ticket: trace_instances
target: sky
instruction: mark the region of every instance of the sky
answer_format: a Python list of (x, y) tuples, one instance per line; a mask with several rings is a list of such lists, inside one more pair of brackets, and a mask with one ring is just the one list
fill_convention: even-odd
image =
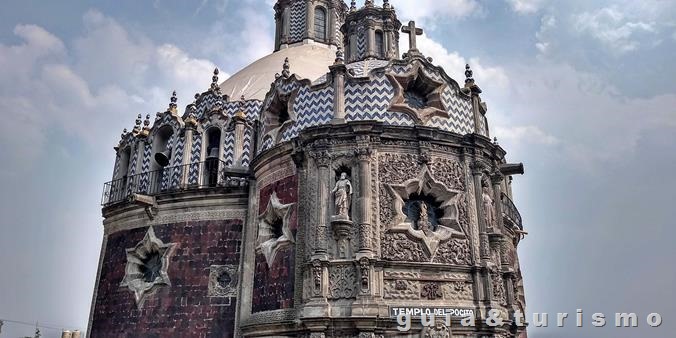
[[(529, 312), (549, 313), (552, 321), (558, 312), (584, 311), (583, 329), (568, 321), (565, 327), (529, 328), (531, 338), (585, 337), (667, 337), (676, 327), (675, 267), (676, 209), (676, 68), (671, 64), (676, 51), (676, 2), (667, 0), (490, 0), (390, 0), (403, 22), (413, 19), (426, 31), (417, 44), (420, 50), (444, 68), (450, 76), (462, 82), (465, 62), (471, 64), (487, 105), (491, 133), (508, 152), (509, 161), (525, 163), (526, 175), (514, 179), (514, 198), (529, 234), (519, 247)], [(167, 108), (171, 91), (177, 89), (180, 107), (190, 103), (194, 93), (208, 89), (214, 67), (220, 67), (222, 80), (248, 64), (272, 51), (274, 26), (271, 0), (37, 1), (4, 0), (0, 18), (0, 187), (0, 318), (41, 323), (48, 326), (86, 329), (103, 233), (100, 202), (103, 183), (111, 179), (115, 147), (124, 128), (132, 129), (136, 114), (151, 114)], [(613, 328), (615, 312), (637, 312), (639, 328)], [(5, 323), (1, 336), (15, 337), (33, 334), (31, 327)], [(601, 329), (590, 325), (592, 313), (605, 313), (610, 323)], [(645, 317), (657, 311), (664, 319), (659, 328), (648, 327)], [(43, 337), (59, 337), (59, 331), (43, 330)]]

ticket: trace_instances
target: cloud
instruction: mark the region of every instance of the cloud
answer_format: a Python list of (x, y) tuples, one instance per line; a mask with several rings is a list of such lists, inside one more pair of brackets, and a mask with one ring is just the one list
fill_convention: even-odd
[(507, 0), (512, 9), (516, 12), (522, 14), (531, 14), (536, 12), (540, 10), (547, 1), (548, 0)]
[(555, 137), (546, 133), (536, 126), (522, 126), (508, 127), (496, 126), (494, 134), (500, 141), (507, 140), (512, 143), (523, 143), (549, 145), (554, 145), (559, 143), (559, 140)]
[(536, 46), (537, 50), (542, 54), (548, 54), (550, 47), (550, 42), (546, 40), (546, 38), (549, 32), (556, 28), (557, 24), (556, 16), (550, 15), (546, 15), (542, 17), (541, 22), (540, 29), (536, 33), (536, 37), (537, 41)]
[[(450, 52), (440, 43), (429, 38), (425, 35), (418, 38), (418, 47), (425, 55), (433, 58), (434, 63), (444, 68), (448, 75), (462, 85), (465, 78), (464, 73), (465, 69), (465, 65), (469, 63), (474, 72), (474, 77), (480, 86), (486, 85), (487, 87), (500, 88), (506, 88), (510, 80), (502, 68), (494, 66), (486, 66), (477, 58), (466, 59), (457, 52)], [(400, 50), (408, 50), (407, 42), (404, 38), (400, 42)]]
[(397, 10), (398, 16), (402, 21), (414, 20), (424, 22), (445, 18), (451, 18), (455, 19), (462, 18), (478, 13), (482, 12), (482, 7), (478, 0), (419, 0), (415, 1), (405, 0), (392, 0), (391, 2), (394, 8)]
[(652, 38), (657, 31), (655, 22), (649, 21), (630, 21), (625, 14), (616, 7), (607, 7), (591, 12), (584, 12), (575, 16), (574, 21), (577, 31), (582, 34), (588, 34), (611, 50), (614, 54), (622, 54), (634, 51), (640, 46), (643, 39)]
[(0, 138), (5, 149), (0, 154), (2, 163), (16, 163), (12, 172), (4, 168), (3, 175), (16, 175), (32, 165), (48, 143), (66, 142), (62, 139), (53, 139), (59, 135), (70, 137), (96, 149), (109, 148), (123, 127), (131, 128), (136, 113), (151, 113), (166, 108), (172, 89), (178, 89), (184, 105), (192, 100), (192, 95), (207, 88), (215, 65), (210, 61), (191, 57), (188, 53), (170, 44), (157, 45), (141, 34), (128, 31), (113, 19), (93, 9), (83, 15), (84, 35), (73, 39), (72, 50), (67, 50), (63, 41), (43, 28), (33, 25), (17, 25), (13, 32), (22, 40), (14, 45), (0, 45), (0, 69), (4, 69), (0, 82), (0, 110), (6, 113), (6, 123), (0, 124)]

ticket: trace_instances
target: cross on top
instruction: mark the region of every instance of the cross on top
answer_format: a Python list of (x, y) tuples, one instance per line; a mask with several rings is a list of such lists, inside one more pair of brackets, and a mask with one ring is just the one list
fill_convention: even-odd
[(423, 33), (423, 29), (415, 27), (415, 21), (409, 21), (408, 25), (402, 27), (402, 32), (408, 34), (409, 34), (409, 51), (416, 52), (418, 51), (417, 46), (417, 35), (422, 35)]

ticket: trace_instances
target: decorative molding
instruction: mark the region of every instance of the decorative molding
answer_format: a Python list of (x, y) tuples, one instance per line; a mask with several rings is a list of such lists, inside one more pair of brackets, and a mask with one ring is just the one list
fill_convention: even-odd
[(353, 265), (351, 264), (341, 264), (337, 265), (329, 266), (329, 298), (334, 299), (350, 299), (355, 297), (357, 292), (357, 274)]

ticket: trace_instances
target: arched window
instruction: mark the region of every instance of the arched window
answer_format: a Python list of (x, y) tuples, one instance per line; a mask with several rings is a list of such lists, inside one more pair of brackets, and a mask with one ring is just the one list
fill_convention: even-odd
[(375, 52), (378, 57), (383, 58), (385, 57), (384, 35), (382, 31), (376, 31), (375, 36)]
[(154, 137), (154, 142), (153, 149), (155, 154), (154, 157), (155, 161), (152, 161), (151, 172), (151, 179), (150, 180), (151, 184), (149, 193), (156, 193), (162, 190), (165, 176), (169, 171), (164, 169), (171, 165), (170, 164), (172, 156), (172, 149), (173, 129), (169, 126), (163, 126)]
[(314, 13), (314, 19), (315, 39), (323, 41), (327, 39), (327, 17), (325, 9), (320, 7), (316, 7)]
[(206, 132), (207, 142), (205, 168), (205, 172), (204, 176), (206, 185), (210, 187), (215, 187), (218, 183), (218, 178), (220, 159), (221, 131), (218, 127), (212, 127)]

